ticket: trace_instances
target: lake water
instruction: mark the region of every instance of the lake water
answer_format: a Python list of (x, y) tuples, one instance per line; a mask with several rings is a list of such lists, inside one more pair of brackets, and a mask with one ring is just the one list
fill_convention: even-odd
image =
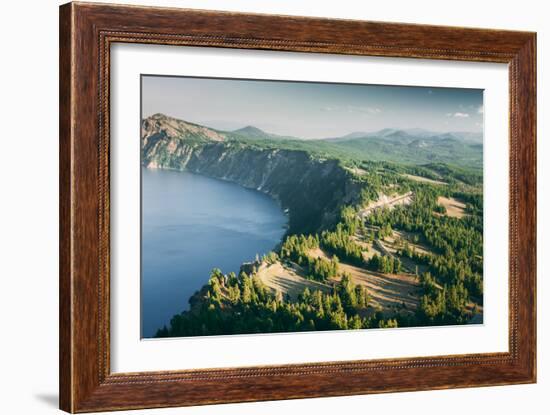
[(142, 206), (141, 301), (142, 337), (152, 337), (164, 324), (168, 326), (171, 316), (189, 308), (188, 299), (207, 282), (212, 269), (218, 267), (225, 273), (238, 271), (242, 263), (254, 260), (256, 254), (261, 255), (270, 251), (280, 242), (285, 230), (287, 219), (276, 201), (264, 194), (235, 184), (186, 172), (142, 168)]

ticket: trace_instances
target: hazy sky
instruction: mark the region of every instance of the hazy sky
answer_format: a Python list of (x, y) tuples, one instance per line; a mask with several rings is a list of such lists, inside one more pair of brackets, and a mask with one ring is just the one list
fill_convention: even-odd
[(142, 76), (142, 116), (146, 117), (156, 113), (161, 113), (185, 120), (224, 130), (231, 130), (251, 125), (272, 133), (310, 138), (336, 137), (357, 131), (369, 132), (387, 128), (422, 128), (435, 131), (482, 131), (483, 115), (483, 91), (476, 89), (389, 86), (242, 80), (176, 77)]

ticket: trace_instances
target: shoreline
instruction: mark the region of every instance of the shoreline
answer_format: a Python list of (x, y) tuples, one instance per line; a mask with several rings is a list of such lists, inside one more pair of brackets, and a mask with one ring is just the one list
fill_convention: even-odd
[[(171, 316), (183, 312), (191, 310), (192, 307), (191, 300), (207, 286), (211, 271), (215, 268), (223, 268), (224, 273), (234, 272), (238, 275), (243, 266), (248, 263), (255, 261), (256, 256), (262, 257), (271, 252), (276, 252), (280, 247), (284, 241), (287, 235), (289, 226), (289, 215), (282, 207), (279, 201), (267, 193), (249, 187), (243, 186), (231, 180), (219, 178), (183, 169), (155, 167), (151, 168), (141, 164), (141, 168), (151, 172), (160, 171), (182, 173), (195, 177), (221, 183), (225, 186), (230, 185), (235, 192), (238, 188), (241, 191), (250, 192), (257, 198), (263, 199), (273, 206), (272, 209), (276, 209), (280, 218), (273, 223), (281, 222), (280, 226), (275, 226), (268, 233), (260, 232), (260, 235), (272, 235), (276, 237), (273, 233), (276, 228), (281, 235), (276, 239), (274, 244), (264, 249), (258, 251), (253, 248), (242, 260), (232, 268), (228, 268), (217, 261), (214, 265), (208, 266), (208, 270), (200, 273), (199, 281), (193, 284), (193, 278), (185, 283), (191, 288), (190, 292), (171, 313), (169, 317), (161, 323), (159, 327), (152, 328), (150, 334), (144, 335), (147, 338), (154, 338), (156, 331), (164, 325), (169, 325)], [(143, 263), (140, 263), (140, 273), (142, 279), (144, 276)], [(140, 187), (143, 193), (143, 170), (142, 170)], [(178, 277), (180, 282), (190, 279), (183, 276)], [(140, 245), (143, 245), (145, 239), (142, 232), (141, 237)], [(222, 209), (219, 213), (219, 220), (223, 221)], [(269, 221), (264, 221), (258, 224), (260, 227)], [(209, 233), (214, 237), (216, 233), (213, 231)], [(267, 218), (273, 218), (273, 215), (268, 214)], [(153, 281), (149, 277), (146, 281)], [(194, 210), (192, 204), (190, 209)], [(154, 315), (153, 312), (148, 315)], [(252, 235), (256, 234), (252, 231)], [(221, 262), (224, 262), (222, 257)]]

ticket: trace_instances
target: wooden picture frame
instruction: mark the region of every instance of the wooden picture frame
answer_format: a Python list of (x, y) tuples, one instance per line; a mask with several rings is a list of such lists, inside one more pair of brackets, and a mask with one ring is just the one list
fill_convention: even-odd
[[(84, 412), (329, 396), (527, 383), (536, 382), (536, 33), (280, 16), (98, 4), (70, 3), (60, 7), (60, 408), (69, 412)], [(110, 269), (109, 174), (109, 92), (110, 46), (117, 42), (247, 49), (505, 63), (509, 65), (510, 109), (510, 187), (509, 352), (414, 358), (296, 364), (276, 366), (136, 373), (110, 373), (109, 274)]]

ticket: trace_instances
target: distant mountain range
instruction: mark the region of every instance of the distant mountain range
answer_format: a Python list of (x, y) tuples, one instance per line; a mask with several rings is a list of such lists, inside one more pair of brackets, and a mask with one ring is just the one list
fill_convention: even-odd
[(481, 168), (483, 159), (483, 134), (471, 132), (435, 132), (419, 128), (403, 129), (386, 128), (375, 132), (353, 132), (344, 136), (319, 139), (304, 139), (296, 137), (273, 134), (251, 125), (232, 131), (222, 131), (160, 114), (156, 114), (142, 121), (142, 137), (146, 137), (142, 146), (148, 146), (162, 136), (177, 139), (197, 142), (222, 141), (238, 141), (252, 143), (256, 145), (298, 150), (304, 150), (330, 157), (394, 162), (410, 164), (422, 164), (438, 162), (460, 166)]
[(337, 142), (347, 141), (353, 139), (384, 138), (384, 139), (404, 141), (408, 140), (413, 141), (417, 139), (449, 139), (447, 138), (477, 143), (483, 143), (483, 134), (480, 132), (436, 132), (420, 128), (400, 129), (385, 128), (381, 130), (373, 132), (354, 132), (340, 137), (328, 138), (326, 140)]
[[(483, 133), (479, 132), (436, 132), (420, 128), (400, 129), (385, 128), (378, 131), (370, 132), (357, 131), (342, 136), (317, 139), (315, 140), (324, 140), (332, 142), (341, 142), (356, 139), (379, 138), (384, 138), (389, 140), (408, 141), (413, 141), (419, 139), (453, 139), (465, 141), (473, 143), (483, 143)], [(245, 137), (259, 139), (291, 139), (300, 140), (304, 138), (292, 136), (286, 136), (270, 133), (256, 127), (250, 125), (230, 132)]]

